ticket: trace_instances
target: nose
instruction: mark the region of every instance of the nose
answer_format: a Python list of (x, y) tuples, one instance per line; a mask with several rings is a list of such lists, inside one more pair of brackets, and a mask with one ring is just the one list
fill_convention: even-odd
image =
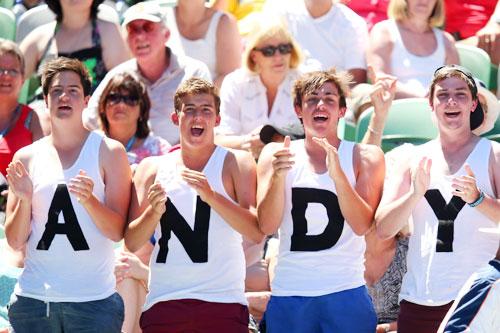
[(450, 96), (447, 101), (447, 104), (455, 105), (456, 103), (456, 101), (454, 97), (452, 96)]

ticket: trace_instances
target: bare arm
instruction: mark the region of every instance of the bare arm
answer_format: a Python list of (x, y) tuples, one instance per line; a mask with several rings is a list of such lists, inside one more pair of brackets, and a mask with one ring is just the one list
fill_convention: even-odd
[(38, 113), (34, 111), (32, 111), (32, 116), (30, 124), (30, 130), (32, 134), (32, 140), (35, 141), (43, 137), (44, 136), (49, 134), (50, 133), (46, 133), (46, 128), (45, 131), (41, 123)]
[(224, 14), (220, 19), (217, 29), (216, 56), (217, 56), (216, 69), (217, 76), (213, 80), (215, 85), (220, 88), (225, 75), (239, 68), (241, 64), (241, 58), (242, 44), (238, 29), (237, 22), (230, 14)]
[(125, 232), (125, 245), (130, 251), (135, 252), (145, 244), (151, 237), (165, 209), (166, 196), (165, 192), (158, 183), (154, 184), (157, 171), (156, 157), (150, 157), (141, 161), (134, 174), (128, 221), (129, 219), (129, 223), (126, 227)]
[(383, 239), (394, 237), (397, 233), (408, 227), (411, 233), (412, 226), (408, 224), (412, 211), (425, 194), (429, 186), (430, 180), (430, 172), (432, 161), (427, 158), (422, 158), (419, 163), (418, 167), (413, 171), (411, 171), (409, 165), (403, 163), (399, 168), (394, 169), (394, 173), (384, 189), (383, 197), (375, 216), (377, 231), (378, 236)]
[(9, 186), (9, 192), (6, 209), (5, 233), (9, 246), (16, 250), (21, 250), (27, 241), (31, 231), (31, 206), (33, 191), (33, 185), (27, 170), (29, 168), (30, 158), (29, 148), (23, 148), (14, 155), (13, 160), (9, 165), (7, 169), (7, 179)]
[(386, 21), (382, 21), (374, 26), (371, 31), (369, 37), (369, 45), (367, 53), (367, 59), (368, 65), (372, 66), (376, 74), (382, 73), (389, 74), (391, 73), (391, 69), (390, 56), (393, 50), (394, 43), (391, 38), (388, 28), (386, 27), (388, 23)]
[(445, 64), (460, 64), (458, 52), (455, 45), (455, 41), (453, 37), (448, 33), (443, 31), (444, 35), (445, 57)]
[(86, 210), (94, 223), (103, 235), (116, 242), (122, 240), (130, 196), (131, 171), (128, 162), (124, 148), (119, 142), (106, 138), (101, 143), (99, 160), (101, 169), (103, 169), (103, 178), (105, 186), (105, 202), (100, 202), (92, 192), (94, 182), (81, 171), (79, 175), (70, 180), (68, 188), (70, 192), (76, 195), (78, 200)]
[(286, 174), (293, 164), (293, 155), (290, 151), (290, 138), (286, 136), (284, 144), (272, 143), (268, 144), (264, 149), (261, 155), (258, 163), (257, 172), (258, 187), (257, 188), (257, 211), (260, 228), (265, 235), (272, 235), (277, 231), (281, 223), (285, 204), (285, 186)]
[(108, 71), (119, 64), (131, 58), (131, 55), (124, 38), (122, 34), (118, 25), (114, 23), (102, 20), (98, 20), (98, 23), (101, 35), (102, 35), (101, 46), (103, 50), (103, 59), (105, 64)]

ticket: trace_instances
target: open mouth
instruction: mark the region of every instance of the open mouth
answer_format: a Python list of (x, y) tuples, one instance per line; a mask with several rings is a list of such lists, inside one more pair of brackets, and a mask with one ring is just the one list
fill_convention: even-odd
[(66, 105), (61, 105), (63, 106), (59, 106), (58, 109), (62, 111), (70, 111), (72, 108), (70, 106)]
[(11, 88), (12, 86), (11, 84), (7, 83), (0, 83), (0, 88)]
[(198, 137), (202, 135), (204, 131), (204, 128), (200, 126), (196, 125), (195, 125), (191, 127), (191, 134), (196, 137)]
[(326, 122), (329, 118), (326, 114), (317, 114), (313, 116), (313, 117), (314, 122), (323, 123), (321, 122)]
[(445, 112), (446, 117), (449, 118), (455, 118), (459, 117), (460, 113), (461, 112)]

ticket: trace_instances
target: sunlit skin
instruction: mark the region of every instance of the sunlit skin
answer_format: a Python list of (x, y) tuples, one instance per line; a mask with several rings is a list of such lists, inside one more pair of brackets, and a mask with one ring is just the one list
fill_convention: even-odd
[[(23, 76), (21, 72), (21, 65), (18, 59), (14, 56), (10, 54), (5, 54), (0, 57), (0, 99), (2, 95), (9, 96), (15, 96), (16, 100), (22, 87), (23, 81)], [(13, 70), (19, 73), (13, 76), (8, 74), (3, 73), (3, 70)]]
[(62, 119), (74, 117), (80, 117), (83, 110), (87, 105), (90, 96), (83, 96), (84, 93), (80, 78), (74, 71), (64, 71), (56, 74), (52, 81), (48, 91), (48, 96), (45, 97), (46, 104), (53, 119)]
[(311, 137), (328, 138), (329, 140), (336, 136), (336, 131), (332, 131), (332, 128), (336, 128), (339, 119), (343, 117), (346, 111), (346, 107), (339, 107), (340, 96), (337, 87), (332, 82), (327, 82), (317, 90), (308, 95), (304, 96), (301, 108), (296, 108), (297, 116), (302, 119), (307, 137)]
[(172, 114), (172, 121), (179, 126), (180, 135), (183, 139), (181, 143), (182, 146), (192, 146), (194, 147), (207, 144), (213, 145), (214, 132), (213, 131), (214, 127), (219, 125), (220, 121), (220, 117), (217, 113), (213, 96), (208, 94), (200, 94), (184, 96), (180, 112)]
[[(266, 57), (259, 51), (254, 50), (251, 54), (252, 59), (255, 63), (259, 73), (266, 72), (273, 72), (277, 74), (285, 74), (288, 72), (290, 65), (291, 54), (287, 54), (283, 55), (277, 50), (274, 55), (270, 57)], [(261, 42), (255, 47), (258, 49), (268, 46), (277, 46), (280, 44), (286, 44), (290, 42), (282, 37), (274, 36)]]
[(432, 98), (433, 109), (438, 120), (438, 126), (444, 130), (455, 130), (463, 128), (470, 130), (470, 112), (474, 111), (478, 102), (472, 99), (471, 93), (465, 81), (457, 77), (450, 77), (438, 82), (435, 87), (433, 99)]
[(134, 56), (138, 61), (150, 59), (161, 59), (161, 53), (165, 53), (165, 44), (169, 36), (169, 31), (161, 24), (139, 19), (131, 22), (127, 25), (127, 41), (130, 49)]
[(437, 1), (438, 0), (407, 0), (408, 11), (411, 17), (422, 17), (426, 19), (427, 19), (431, 16)]

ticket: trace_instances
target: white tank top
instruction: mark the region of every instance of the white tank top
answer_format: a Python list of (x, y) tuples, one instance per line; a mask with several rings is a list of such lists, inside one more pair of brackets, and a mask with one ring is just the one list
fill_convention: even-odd
[(418, 56), (411, 53), (405, 48), (397, 23), (393, 20), (389, 20), (389, 30), (394, 41), (394, 47), (391, 56), (391, 74), (397, 77), (399, 82), (424, 91), (425, 93), (430, 84), (434, 71), (439, 67), (444, 65), (446, 56), (444, 41), (444, 34), (440, 29), (432, 28), (437, 42), (437, 47), (433, 53), (427, 56)]
[[(272, 283), (272, 294), (278, 296), (318, 296), (354, 288), (364, 285), (364, 262), (365, 242), (364, 237), (357, 236), (341, 214), (336, 195), (335, 185), (328, 173), (320, 174), (314, 173), (309, 167), (303, 140), (298, 140), (291, 143), (291, 149), (295, 154), (295, 164), (289, 172), (286, 179), (285, 206), (283, 218), (279, 231), (280, 245), (275, 277)], [(341, 166), (349, 180), (350, 184), (354, 187), (356, 181), (353, 169), (353, 155), (354, 143), (342, 141), (338, 149)]]
[[(67, 189), (66, 184), (79, 173), (80, 169), (85, 170), (87, 174), (94, 182), (93, 192), (99, 201), (104, 202), (105, 198), (104, 184), (100, 172), (98, 156), (102, 139), (101, 135), (91, 131), (88, 136), (77, 159), (71, 167), (63, 170), (59, 160), (54, 158), (54, 147), (48, 143), (46, 138), (33, 143), (34, 155), (29, 173), (33, 183), (31, 233), (27, 243), (25, 265), (15, 289), (15, 294), (51, 302), (81, 302), (104, 299), (115, 293), (114, 261), (113, 242), (100, 232), (85, 209)], [(60, 232), (50, 232), (52, 226)]]
[[(217, 28), (220, 20), (224, 13), (221, 11), (216, 11), (212, 16), (206, 33), (204, 37), (196, 40), (191, 40), (182, 36), (178, 30), (175, 12), (175, 8), (170, 8), (167, 15), (167, 20), (169, 28), (171, 32), (173, 41), (171, 43), (173, 47), (178, 46), (180, 40), (180, 49), (183, 50), (184, 54), (195, 59), (199, 60), (207, 65), (208, 68), (213, 79), (217, 77), (216, 67), (217, 57), (216, 53), (217, 33)], [(179, 50), (179, 47), (174, 49)]]
[[(424, 197), (418, 204), (412, 214), (414, 230), (409, 240), (409, 246), (407, 258), (407, 272), (403, 279), (400, 298), (418, 304), (432, 306), (438, 306), (446, 304), (455, 299), (460, 289), (470, 275), (480, 267), (486, 264), (495, 256), (500, 239), (498, 235), (494, 235), (481, 232), (477, 229), (495, 227), (495, 223), (484, 216), (476, 209), (469, 206), (456, 196), (452, 202), (452, 178), (466, 174), (463, 165), (454, 175), (446, 176), (441, 173), (440, 168), (431, 168), (431, 179), (429, 189)], [(489, 176), (488, 164), (491, 148), (491, 141), (483, 138), (477, 144), (466, 160), (472, 169), (476, 177), (477, 185), (486, 195), (494, 196)], [(417, 148), (414, 163), (418, 163), (422, 156), (442, 159), (442, 153), (438, 141), (433, 140)], [(443, 224), (438, 231), (438, 219), (434, 210), (437, 210), (441, 220), (454, 220), (453, 227), (448, 233), (444, 231)], [(437, 244), (438, 232), (441, 241)]]
[[(158, 302), (179, 299), (196, 299), (211, 302), (247, 304), (244, 294), (245, 264), (241, 235), (237, 232), (218, 214), (199, 198), (196, 191), (181, 179), (177, 164), (180, 157), (180, 149), (161, 157), (156, 180), (160, 182), (168, 195), (167, 209), (155, 231), (156, 242), (150, 260), (150, 269), (149, 290), (144, 307), (144, 311)], [(227, 150), (217, 146), (202, 172), (203, 172), (214, 191), (232, 201), (223, 186), (222, 173)]]

